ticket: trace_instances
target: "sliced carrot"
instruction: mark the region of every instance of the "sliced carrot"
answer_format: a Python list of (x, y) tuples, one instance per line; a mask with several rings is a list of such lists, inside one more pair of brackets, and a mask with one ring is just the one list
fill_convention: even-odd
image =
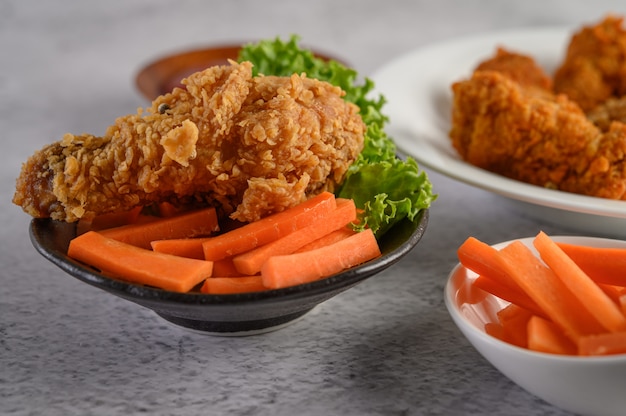
[(578, 343), (578, 351), (579, 355), (593, 356), (594, 355), (600, 355), (619, 354), (626, 353), (626, 332), (610, 332), (601, 334), (582, 337)]
[(502, 338), (504, 341), (520, 347), (527, 347), (528, 344), (527, 329), (528, 322), (533, 315), (533, 313), (524, 308), (518, 306), (512, 303), (497, 313), (502, 330)]
[(137, 220), (142, 210), (143, 206), (138, 206), (130, 210), (118, 213), (108, 213), (99, 215), (90, 220), (85, 220), (83, 219), (79, 220), (77, 228), (77, 234), (81, 234), (89, 230), (97, 231), (120, 226), (135, 223)]
[(334, 274), (382, 255), (377, 242), (371, 228), (335, 243), (321, 248), (300, 253), (277, 256), (272, 257), (265, 262), (261, 271), (264, 285), (269, 288), (281, 288), (311, 282)]
[(227, 277), (232, 277), (241, 276), (241, 274), (236, 268), (233, 262), (233, 257), (228, 257), (214, 262), (214, 275), (218, 276)]
[(212, 274), (212, 262), (185, 258), (151, 251), (106, 237), (99, 232), (90, 231), (71, 240), (68, 251), (68, 256), (128, 281), (178, 292), (187, 292)]
[(166, 201), (158, 203), (158, 207), (159, 215), (162, 217), (172, 217), (177, 215), (181, 213), (180, 209), (171, 203)]
[(297, 230), (269, 243), (235, 256), (234, 255), (233, 262), (237, 270), (241, 273), (247, 275), (251, 275), (259, 273), (263, 264), (271, 257), (279, 255), (290, 254), (302, 247), (336, 230), (345, 226), (355, 220), (357, 214), (354, 200), (338, 198), (336, 201), (336, 208), (321, 218), (316, 222), (304, 228)]
[(597, 283), (598, 287), (616, 304), (619, 306), (620, 304), (620, 298), (622, 291), (623, 287), (619, 286)]
[(473, 285), (502, 299), (522, 307), (540, 316), (546, 316), (542, 309), (538, 306), (534, 300), (530, 298), (527, 294), (520, 289), (515, 289), (500, 282), (500, 280), (496, 280), (486, 276), (480, 275), (473, 281)]
[(497, 281), (513, 290), (517, 291), (521, 290), (518, 284), (506, 273), (498, 259), (498, 250), (491, 246), (473, 237), (468, 237), (458, 249), (457, 253), (460, 263), (466, 268), (480, 275), (483, 275)]
[(133, 224), (145, 224), (154, 222), (163, 219), (159, 216), (153, 215), (148, 214), (140, 213), (136, 220), (135, 220)]
[(512, 303), (499, 310), (496, 314), (499, 322), (504, 323), (510, 320), (516, 319), (521, 315), (527, 316), (525, 317), (529, 319), (531, 315), (532, 317), (532, 312), (518, 305)]
[(182, 214), (168, 218), (160, 218), (156, 220), (145, 223), (139, 223), (103, 230), (102, 234), (110, 238), (139, 247), (147, 249), (151, 249), (151, 242), (157, 240), (183, 238), (209, 235), (219, 230), (217, 215), (215, 208), (207, 208)]
[(484, 329), (486, 333), (504, 342), (508, 342), (505, 338), (503, 328), (501, 324), (494, 322), (488, 322), (484, 324)]
[(142, 206), (138, 206), (130, 210), (119, 213), (113, 213), (96, 216), (91, 223), (91, 229), (95, 231), (116, 227), (136, 222), (143, 208)]
[(260, 275), (254, 276), (224, 277), (211, 277), (205, 280), (200, 290), (202, 293), (211, 294), (230, 294), (256, 292), (268, 290), (264, 285)]
[(500, 262), (505, 271), (542, 309), (551, 320), (561, 327), (567, 336), (574, 341), (583, 335), (598, 333), (602, 332), (602, 327), (588, 311), (581, 306), (580, 302), (569, 290), (553, 271), (544, 265), (539, 258), (534, 255), (529, 248), (520, 241), (514, 241), (497, 252)]
[(544, 232), (540, 232), (532, 242), (546, 264), (553, 270), (555, 274), (565, 285), (587, 311), (608, 330), (613, 332), (626, 330), (626, 318), (621, 312), (618, 307), (586, 273)]
[(622, 290), (620, 293), (619, 299), (619, 303), (623, 314), (626, 315), (626, 290)]
[(204, 253), (202, 244), (206, 241), (213, 237), (198, 237), (194, 238), (167, 239), (151, 241), (150, 243), (153, 250), (158, 252), (191, 258), (204, 260)]
[(334, 195), (329, 192), (323, 192), (296, 206), (281, 212), (266, 217), (217, 236), (203, 243), (203, 248), (206, 259), (214, 261), (245, 252), (282, 237), (294, 231), (315, 223), (320, 216), (331, 211), (336, 208), (336, 201)]
[(600, 283), (622, 286), (626, 286), (626, 248), (617, 248), (595, 247), (558, 242), (556, 244), (593, 280)]
[(323, 247), (337, 242), (343, 239), (353, 235), (357, 232), (352, 227), (346, 226), (332, 232), (296, 250), (295, 253), (307, 251)]
[(533, 316), (528, 320), (527, 329), (527, 341), (528, 349), (540, 352), (569, 355), (576, 355), (577, 351), (577, 347), (561, 330), (556, 324), (543, 318), (537, 316)]

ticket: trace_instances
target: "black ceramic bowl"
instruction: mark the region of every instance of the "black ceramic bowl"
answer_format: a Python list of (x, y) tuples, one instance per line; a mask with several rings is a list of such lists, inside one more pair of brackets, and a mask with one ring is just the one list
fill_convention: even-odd
[(367, 278), (393, 265), (413, 249), (423, 236), (428, 222), (429, 210), (425, 210), (412, 222), (405, 219), (387, 232), (379, 242), (383, 256), (322, 280), (287, 288), (250, 293), (227, 295), (212, 295), (193, 292), (187, 293), (177, 293), (131, 283), (105, 276), (92, 268), (67, 256), (68, 243), (76, 234), (76, 225), (44, 219), (33, 219), (30, 225), (30, 236), (35, 249), (47, 259), (75, 278), (113, 294), (153, 310), (166, 320), (184, 327), (209, 333), (228, 335), (242, 335), (259, 333), (276, 329), (302, 316), (317, 305), (350, 288)]

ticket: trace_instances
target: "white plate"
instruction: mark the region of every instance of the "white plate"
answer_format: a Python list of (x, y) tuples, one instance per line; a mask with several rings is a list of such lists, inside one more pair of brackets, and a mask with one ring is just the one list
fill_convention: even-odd
[(453, 82), (469, 77), (476, 65), (481, 61), (492, 56), (498, 46), (532, 56), (548, 73), (552, 73), (561, 61), (573, 30), (565, 27), (494, 33), (461, 39), (412, 51), (390, 62), (372, 76), (377, 91), (386, 97), (387, 103), (384, 111), (390, 116), (390, 122), (386, 130), (402, 151), (414, 157), (421, 165), (460, 181), (507, 197), (521, 205), (522, 211), (534, 217), (592, 234), (626, 237), (626, 202), (586, 196), (547, 189), (506, 178), (468, 164), (460, 159), (450, 142), (449, 136), (452, 96), (450, 87)]

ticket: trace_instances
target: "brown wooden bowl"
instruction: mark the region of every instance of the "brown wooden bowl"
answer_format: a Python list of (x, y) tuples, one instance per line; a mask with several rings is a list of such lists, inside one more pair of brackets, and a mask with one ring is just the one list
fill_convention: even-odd
[[(228, 60), (237, 60), (240, 49), (244, 43), (213, 46), (176, 53), (159, 58), (142, 68), (138, 73), (135, 80), (136, 86), (143, 96), (151, 101), (159, 96), (172, 91), (176, 87), (180, 87), (182, 79), (195, 72), (214, 66), (227, 64)], [(331, 59), (344, 63), (335, 57), (313, 51), (314, 55), (325, 60)]]

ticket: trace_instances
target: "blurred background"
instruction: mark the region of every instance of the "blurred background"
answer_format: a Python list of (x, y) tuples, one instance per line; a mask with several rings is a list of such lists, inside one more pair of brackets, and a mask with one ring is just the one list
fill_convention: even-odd
[[(498, 197), (431, 172), (430, 177), (440, 198), (434, 203), (427, 235), (407, 261), (316, 309), (307, 322), (261, 337), (232, 339), (197, 336), (165, 324), (155, 314), (76, 281), (37, 255), (28, 238), (29, 217), (11, 202), (20, 166), (34, 151), (70, 132), (101, 135), (114, 119), (149, 104), (135, 87), (135, 77), (143, 66), (167, 54), (210, 46), (299, 34), (302, 44), (340, 58), (355, 68), (361, 76), (369, 76), (396, 57), (422, 47), (484, 33), (555, 26), (573, 29), (598, 21), (608, 13), (626, 15), (625, 0), (318, 0), (300, 1), (278, 0), (166, 0), (46, 1), (0, 0), (0, 154), (1, 242), (0, 261), (0, 414), (51, 414), (68, 415), (154, 413), (165, 408), (168, 414), (294, 414), (290, 404), (302, 403), (300, 414), (448, 415), (452, 414), (565, 415), (559, 410), (526, 393), (488, 365), (459, 335), (442, 305), (442, 290), (447, 273), (456, 262), (454, 248), (469, 234), (482, 234), (493, 243), (536, 231), (537, 223), (501, 207)], [(546, 225), (546, 231), (568, 231)]]

